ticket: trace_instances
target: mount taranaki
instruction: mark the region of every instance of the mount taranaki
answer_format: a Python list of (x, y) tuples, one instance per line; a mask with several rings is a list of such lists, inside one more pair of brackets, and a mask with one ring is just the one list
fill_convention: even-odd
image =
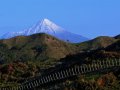
[(45, 33), (53, 36), (57, 38), (66, 42), (75, 43), (83, 42), (84, 41), (88, 40), (88, 38), (84, 37), (83, 36), (72, 33), (65, 30), (61, 27), (59, 26), (47, 19), (44, 19), (40, 22), (39, 22), (30, 28), (27, 29), (19, 32), (9, 32), (5, 34), (0, 37), (2, 39), (7, 39), (17, 36), (27, 36), (38, 33)]

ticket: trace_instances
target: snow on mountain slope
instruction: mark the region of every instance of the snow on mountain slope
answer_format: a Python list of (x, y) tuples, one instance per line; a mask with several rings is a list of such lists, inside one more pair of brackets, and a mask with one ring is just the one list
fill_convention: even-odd
[(43, 19), (43, 20), (30, 28), (20, 32), (10, 32), (5, 34), (0, 38), (2, 39), (6, 39), (11, 38), (17, 36), (22, 36), (20, 35), (26, 36), (38, 33), (45, 33), (53, 36), (61, 40), (73, 43), (77, 43), (82, 42), (88, 40), (88, 39), (80, 35), (75, 34), (67, 31), (62, 28), (54, 23), (47, 19)]

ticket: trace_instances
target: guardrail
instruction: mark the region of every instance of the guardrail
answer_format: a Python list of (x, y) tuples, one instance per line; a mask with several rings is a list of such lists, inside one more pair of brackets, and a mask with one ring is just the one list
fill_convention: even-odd
[(104, 69), (107, 69), (115, 67), (120, 67), (120, 59), (117, 60), (117, 59), (113, 60), (99, 61), (89, 64), (78, 65), (70, 68), (59, 71), (53, 72), (55, 73), (51, 73), (48, 75), (40, 76), (29, 81), (21, 85), (14, 87), (4, 87), (0, 88), (0, 90), (30, 90), (37, 87), (51, 82), (55, 82), (55, 81), (64, 79), (78, 75), (81, 75), (87, 73), (93, 72)]

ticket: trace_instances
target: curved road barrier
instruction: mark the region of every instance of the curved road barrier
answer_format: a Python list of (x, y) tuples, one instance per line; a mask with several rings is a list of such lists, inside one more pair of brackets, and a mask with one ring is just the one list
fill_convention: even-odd
[(114, 60), (99, 61), (89, 64), (77, 65), (73, 67), (68, 68), (63, 70), (57, 71), (53, 73), (51, 73), (48, 75), (49, 74), (42, 76), (40, 76), (29, 81), (21, 85), (14, 87), (4, 87), (0, 88), (0, 90), (32, 90), (32, 89), (37, 87), (40, 86), (41, 86), (48, 83), (53, 82), (64, 79), (71, 77), (74, 77), (75, 76), (84, 74), (97, 71), (99, 70), (110, 69), (116, 67), (120, 67), (120, 59), (118, 60), (116, 59)]

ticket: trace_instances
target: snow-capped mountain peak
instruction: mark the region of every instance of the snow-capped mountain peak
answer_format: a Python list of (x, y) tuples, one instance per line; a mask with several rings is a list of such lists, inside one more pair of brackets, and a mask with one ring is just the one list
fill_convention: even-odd
[(55, 29), (60, 27), (58, 26), (54, 23), (51, 21), (47, 19), (43, 19), (41, 23), (42, 25), (46, 25), (51, 27)]
[(26, 34), (27, 35), (29, 35), (37, 33), (45, 33), (50, 34), (51, 33), (55, 33), (59, 31), (63, 31), (63, 29), (51, 21), (47, 19), (44, 19), (40, 22), (39, 22), (32, 27), (24, 31)]
[[(51, 31), (55, 32), (55, 31), (62, 29), (60, 26), (57, 25), (51, 21), (47, 19), (43, 19), (39, 25), (37, 25), (36, 29), (42, 30), (41, 31), (47, 31), (47, 30), (51, 30)], [(41, 29), (40, 29), (41, 28)]]
[(65, 30), (61, 27), (54, 23), (48, 19), (44, 19), (40, 22), (39, 22), (31, 27), (32, 28), (29, 28), (20, 32), (12, 32), (4, 34), (1, 38), (3, 39), (7, 39), (12, 37), (19, 36), (21, 35), (26, 36), (38, 33), (44, 33), (49, 34), (61, 40), (74, 43), (82, 42), (83, 41), (88, 40), (88, 39), (79, 35), (75, 34), (72, 33)]

